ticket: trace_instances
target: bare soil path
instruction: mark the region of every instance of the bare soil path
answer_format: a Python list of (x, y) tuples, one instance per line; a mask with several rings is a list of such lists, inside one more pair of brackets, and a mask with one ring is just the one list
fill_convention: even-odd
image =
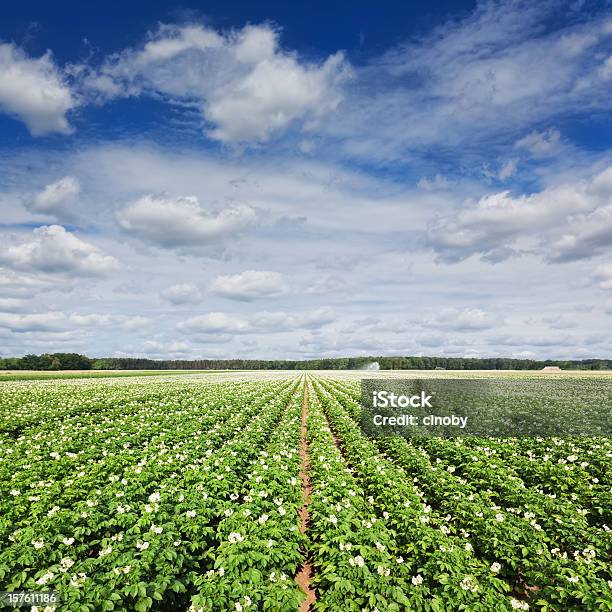
[[(300, 452), (301, 466), (300, 477), (302, 485), (303, 504), (300, 510), (300, 532), (305, 533), (308, 528), (310, 517), (308, 508), (312, 489), (309, 474), (309, 462), (307, 436), (308, 396), (308, 380), (304, 381), (304, 392), (300, 430)], [(316, 599), (315, 591), (311, 588), (311, 583), (313, 575), (313, 567), (307, 557), (295, 578), (298, 585), (303, 589), (306, 594), (306, 599), (300, 604), (300, 612), (308, 612), (312, 607)]]

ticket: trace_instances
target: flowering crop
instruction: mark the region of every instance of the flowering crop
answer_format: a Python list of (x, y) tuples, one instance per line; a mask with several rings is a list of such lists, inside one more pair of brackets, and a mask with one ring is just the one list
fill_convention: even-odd
[(612, 444), (608, 438), (439, 439), (367, 438), (360, 429), (359, 385), (339, 378), (283, 374), (183, 379), (113, 379), (0, 383), (0, 584), (7, 590), (54, 590), (60, 594), (59, 610), (186, 610), (298, 610), (306, 595), (296, 577), (311, 567), (310, 588), (315, 590), (314, 609), (331, 611), (562, 610), (585, 609), (612, 610), (610, 555), (612, 548)]
[[(89, 385), (85, 386), (57, 385), (47, 389), (47, 402), (52, 406), (66, 396), (67, 418), (61, 421), (54, 416), (57, 409), (41, 406), (40, 426), (30, 417), (25, 434), (2, 440), (0, 469), (6, 491), (2, 498), (0, 577), (9, 589), (50, 587), (60, 593), (65, 609), (150, 609), (156, 600), (182, 608), (186, 592), (203, 566), (214, 563), (215, 525), (225, 512), (238, 504), (232, 497), (245, 480), (248, 465), (278, 421), (295, 389), (295, 381), (230, 385)], [(29, 387), (22, 392), (29, 398)]]
[[(544, 609), (572, 609), (581, 607), (607, 609), (612, 607), (612, 586), (609, 557), (612, 544), (610, 529), (604, 522), (605, 510), (599, 512), (596, 501), (603, 493), (586, 470), (589, 466), (586, 456), (598, 467), (609, 457), (610, 444), (608, 439), (585, 439), (566, 441), (551, 439), (532, 440), (469, 439), (463, 440), (419, 439), (418, 443), (395, 437), (376, 440), (380, 451), (387, 453), (394, 466), (394, 481), (410, 482), (418, 489), (421, 500), (428, 500), (428, 524), (445, 523), (439, 528), (447, 535), (462, 535), (471, 549), (501, 578), (505, 579), (520, 599), (511, 598), (511, 608), (530, 605), (525, 598), (532, 597), (535, 605)], [(348, 454), (353, 445), (366, 447), (357, 428), (359, 406), (355, 400), (357, 394), (353, 386), (323, 380), (318, 386), (329, 418)], [(572, 454), (554, 463), (552, 473), (538, 461), (535, 454), (552, 454), (551, 447), (569, 446)], [(362, 450), (354, 465), (363, 465), (368, 453)], [(563, 489), (557, 477), (560, 473), (564, 478), (561, 482), (573, 482), (578, 492), (569, 484)], [(375, 458), (368, 461), (371, 473), (381, 460)], [(523, 455), (515, 451), (524, 443), (528, 450)], [(534, 471), (542, 476), (539, 481), (528, 479)], [(468, 581), (461, 584), (469, 590), (478, 583)], [(577, 467), (565, 470), (567, 462)], [(387, 494), (393, 483), (387, 482)]]
[(304, 537), (299, 531), (298, 509), (303, 504), (299, 479), (299, 423), (302, 395), (296, 394), (291, 400), (266, 448), (253, 458), (241, 487), (232, 495), (237, 503), (234, 507), (226, 509), (216, 529), (217, 546), (213, 553), (215, 565), (194, 580), (197, 593), (192, 600), (191, 609), (238, 609), (251, 607), (273, 609), (296, 609), (303, 595), (292, 579), (302, 559), (300, 549), (304, 544)]

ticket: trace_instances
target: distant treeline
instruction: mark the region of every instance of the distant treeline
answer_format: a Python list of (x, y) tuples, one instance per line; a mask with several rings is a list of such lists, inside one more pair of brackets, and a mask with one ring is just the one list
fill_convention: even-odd
[(571, 360), (566, 361), (499, 358), (397, 357), (358, 357), (304, 360), (250, 360), (236, 359), (226, 360), (210, 359), (188, 360), (156, 360), (141, 358), (97, 358), (93, 359), (74, 353), (52, 353), (54, 354), (28, 355), (18, 358), (0, 358), (0, 370), (205, 370), (324, 370), (365, 369), (376, 362), (381, 369), (401, 370), (407, 369), (492, 370), (538, 370), (546, 366), (558, 366), (563, 369), (582, 370), (601, 370), (612, 369), (612, 360), (601, 359)]
[(45, 354), (37, 355), (29, 354), (22, 357), (0, 358), (0, 370), (88, 370), (93, 368), (94, 360), (82, 355), (75, 353), (57, 353), (49, 354)]

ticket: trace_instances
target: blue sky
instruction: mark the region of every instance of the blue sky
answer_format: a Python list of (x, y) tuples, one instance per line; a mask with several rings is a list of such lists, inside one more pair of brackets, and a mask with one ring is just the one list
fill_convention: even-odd
[(0, 351), (3, 355), (74, 349), (92, 355), (145, 355), (153, 357), (302, 357), (369, 354), (503, 355), (533, 357), (612, 357), (612, 240), (612, 5), (608, 2), (515, 2), (454, 3), (205, 3), (132, 2), (96, 7), (74, 2), (14, 4), (0, 9)]

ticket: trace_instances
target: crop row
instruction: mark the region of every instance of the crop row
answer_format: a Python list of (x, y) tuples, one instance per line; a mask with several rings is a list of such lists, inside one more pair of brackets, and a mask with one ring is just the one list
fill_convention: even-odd
[[(465, 487), (480, 491), (495, 504), (510, 506), (530, 516), (553, 538), (559, 541), (560, 548), (581, 549), (595, 547), (603, 553), (610, 549), (612, 540), (608, 526), (612, 520), (612, 499), (610, 487), (599, 483), (599, 479), (587, 471), (590, 465), (588, 461), (580, 461), (578, 454), (570, 454), (552, 464), (547, 453), (544, 457), (528, 456), (517, 453), (509, 456), (505, 453), (507, 446), (517, 444), (517, 439), (486, 439), (465, 438), (447, 439), (422, 437), (412, 443), (431, 461), (463, 481)], [(350, 390), (337, 384), (331, 387), (341, 392), (340, 401), (358, 421), (359, 406)], [(552, 487), (558, 490), (563, 485), (565, 489), (563, 494), (546, 490)], [(571, 453), (578, 453), (579, 449), (573, 444)], [(575, 440), (575, 444), (584, 444), (583, 440)], [(542, 438), (540, 446), (548, 446)]]
[[(410, 478), (426, 495), (436, 515), (447, 515), (451, 529), (472, 534), (476, 552), (489, 562), (502, 564), (502, 574), (523, 594), (537, 593), (540, 605), (590, 605), (599, 606), (610, 601), (610, 588), (607, 558), (610, 543), (606, 532), (589, 531), (582, 516), (577, 511), (565, 531), (568, 540), (574, 526), (583, 528), (583, 534), (587, 532), (594, 547), (575, 551), (573, 555), (561, 550), (559, 544), (547, 534), (535, 518), (535, 513), (521, 513), (515, 508), (502, 507), (492, 502), (486, 493), (454, 474), (455, 466), (431, 460), (425, 452), (400, 438), (382, 438), (376, 442), (404, 471), (406, 478)], [(343, 394), (340, 386), (325, 384), (330, 397), (329, 404), (337, 413), (345, 409), (338, 406), (347, 405), (354, 418), (359, 410), (350, 396)], [(448, 440), (436, 440), (436, 445), (454, 445)], [(538, 508), (538, 515), (544, 511)]]
[(401, 567), (410, 577), (409, 586), (403, 593), (410, 601), (408, 609), (423, 610), (436, 610), (468, 608), (472, 610), (511, 609), (513, 602), (522, 603), (505, 595), (511, 588), (498, 574), (501, 569), (496, 562), (486, 564), (475, 556), (469, 534), (452, 534), (446, 518), (432, 515), (431, 506), (402, 470), (380, 454), (375, 445), (364, 437), (359, 428), (332, 394), (319, 383), (314, 382), (318, 398), (356, 479), (366, 495), (376, 519), (384, 524), (394, 535), (394, 556), (402, 559)]
[[(31, 515), (43, 514), (54, 506), (78, 503), (88, 491), (98, 488), (107, 489), (110, 477), (141, 462), (140, 473), (147, 461), (159, 452), (165, 454), (171, 448), (178, 453), (184, 444), (193, 444), (193, 437), (207, 434), (208, 445), (213, 446), (216, 432), (223, 431), (225, 421), (234, 414), (236, 403), (244, 406), (243, 414), (250, 409), (254, 411), (272, 395), (264, 392), (259, 386), (244, 390), (222, 389), (223, 393), (211, 386), (199, 391), (204, 395), (195, 394), (187, 406), (180, 401), (180, 396), (173, 402), (168, 398), (162, 403), (149, 397), (128, 401), (124, 394), (116, 395), (114, 406), (101, 411), (98, 407), (76, 417), (68, 417), (55, 427), (31, 428), (11, 443), (0, 446), (0, 469), (5, 477), (0, 485), (3, 494), (0, 500), (0, 521), (2, 537), (6, 537), (5, 529), (12, 529), (22, 518), (29, 519)], [(176, 422), (182, 423), (182, 427), (176, 428)]]
[[(234, 496), (245, 479), (248, 465), (277, 423), (295, 389), (295, 383), (254, 384), (249, 403), (243, 406), (240, 393), (227, 402), (228, 391), (217, 411), (225, 417), (204, 431), (198, 419), (184, 421), (181, 428), (169, 422), (167, 433), (180, 428), (179, 440), (173, 441), (162, 435), (155, 418), (164, 408), (141, 412), (141, 426), (157, 437), (156, 442), (145, 444), (136, 450), (129, 447), (116, 454), (106, 452), (102, 463), (93, 462), (77, 479), (72, 477), (52, 482), (49, 487), (70, 489), (66, 503), (60, 503), (52, 494), (32, 502), (39, 511), (30, 513), (9, 536), (9, 544), (0, 554), (0, 572), (10, 588), (52, 588), (60, 591), (66, 610), (130, 609), (143, 610), (156, 607), (161, 600), (167, 606), (181, 608), (195, 579), (212, 560), (211, 553), (215, 545), (216, 526), (228, 510), (237, 505)], [(111, 421), (102, 426), (110, 428), (101, 447), (106, 449), (113, 439)], [(197, 414), (210, 413), (191, 406)], [(10, 469), (10, 464), (4, 461), (1, 469)], [(164, 403), (171, 404), (171, 398), (166, 397)]]
[(271, 610), (296, 609), (304, 595), (292, 579), (302, 559), (305, 537), (299, 532), (299, 509), (302, 504), (299, 449), (300, 437), (299, 425), (302, 402), (302, 393), (296, 393), (289, 403), (276, 430), (267, 445), (251, 461), (244, 484), (229, 496), (237, 501), (236, 506), (225, 509), (223, 517), (216, 527), (215, 539), (218, 545), (210, 551), (214, 562), (213, 566), (193, 580), (197, 593), (191, 600), (191, 610), (237, 609), (253, 606), (258, 609)]

